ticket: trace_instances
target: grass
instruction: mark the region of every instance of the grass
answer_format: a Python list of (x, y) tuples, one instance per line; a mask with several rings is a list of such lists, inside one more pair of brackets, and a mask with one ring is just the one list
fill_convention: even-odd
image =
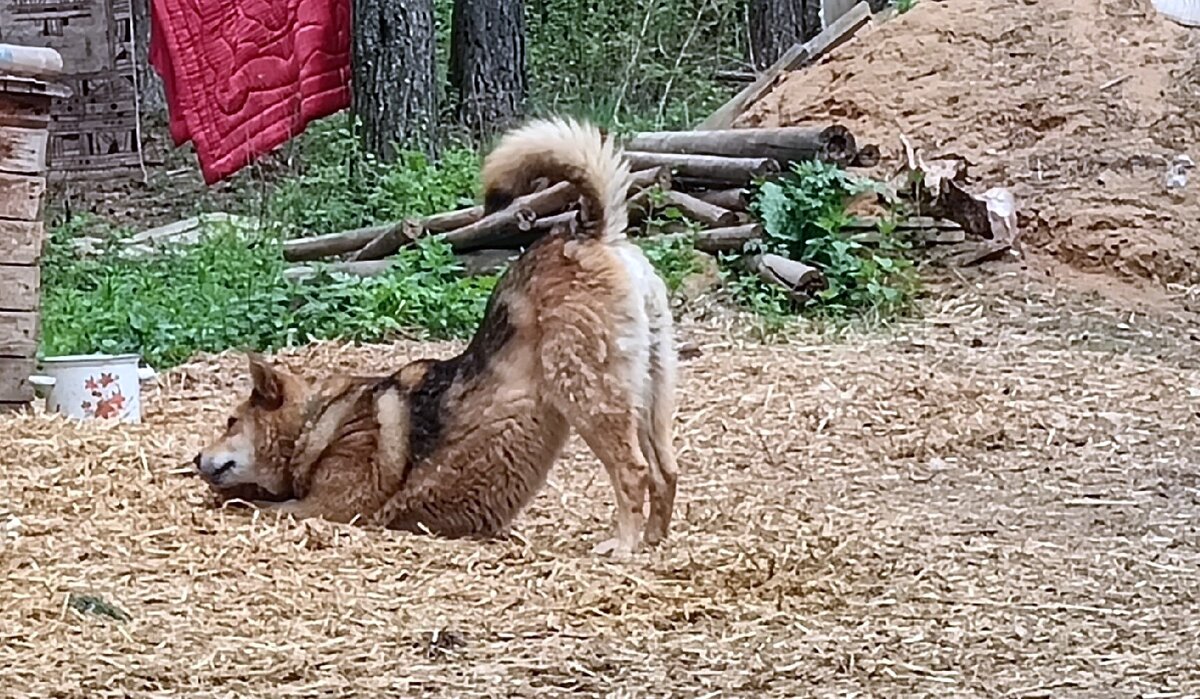
[(77, 258), (70, 246), (70, 228), (54, 232), (48, 249), (43, 301), (42, 351), (44, 355), (137, 352), (150, 364), (164, 369), (182, 362), (199, 352), (217, 352), (232, 348), (268, 351), (314, 339), (345, 339), (370, 343), (413, 331), (432, 337), (465, 337), (474, 331), (495, 278), (461, 278), (447, 246), (431, 238), (401, 253), (389, 273), (366, 279), (325, 273), (301, 286), (285, 280), (280, 236), (272, 233), (246, 234), (223, 225), (214, 225), (201, 243), (147, 259), (127, 259), (118, 254), (117, 236), (109, 249), (97, 257)]

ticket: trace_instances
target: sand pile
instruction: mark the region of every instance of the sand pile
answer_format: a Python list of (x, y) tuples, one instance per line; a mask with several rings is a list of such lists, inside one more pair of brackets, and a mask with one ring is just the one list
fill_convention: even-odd
[(1148, 0), (956, 0), (952, 2), (920, 0), (911, 11), (857, 37), (819, 65), (794, 73), (739, 121), (739, 126), (824, 124), (837, 119), (884, 148), (891, 168), (903, 154), (897, 136), (903, 132), (930, 153), (956, 153), (969, 159), (978, 192), (992, 186), (1008, 186), (1018, 198), (1027, 248), (1044, 251), (1082, 270), (1107, 270), (1126, 278), (1182, 283), (1200, 283), (1200, 171), (1192, 171), (1191, 183), (1181, 194), (1168, 193), (1163, 180), (1169, 164), (1179, 153), (1200, 159), (1200, 31), (1185, 29), (1158, 16)]

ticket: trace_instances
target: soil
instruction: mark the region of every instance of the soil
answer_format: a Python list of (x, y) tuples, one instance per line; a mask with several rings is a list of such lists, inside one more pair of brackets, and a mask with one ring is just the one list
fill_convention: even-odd
[(929, 155), (956, 154), (969, 159), (975, 191), (1003, 185), (1016, 194), (1027, 251), (1047, 254), (1077, 270), (1104, 273), (1126, 281), (1187, 284), (1200, 283), (1200, 176), (1193, 170), (1190, 185), (1178, 192), (1167, 191), (1163, 180), (1170, 162), (1181, 153), (1200, 159), (1200, 119), (1200, 31), (1188, 30), (1160, 17), (1147, 0), (958, 0), (951, 2), (920, 0), (912, 9), (863, 32), (818, 64), (790, 75), (739, 120), (738, 126), (817, 125), (836, 121), (847, 125), (861, 141), (878, 143), (888, 157), (882, 170), (897, 168), (904, 154), (898, 136), (904, 134)]
[[(764, 344), (704, 323), (686, 322), (681, 335), (702, 353), (682, 366), (677, 446), (684, 471), (673, 535), (657, 549), (620, 564), (590, 554), (611, 520), (612, 493), (599, 462), (575, 440), (508, 542), (458, 542), (216, 508), (188, 462), (247, 389), (242, 358), (231, 353), (170, 371), (149, 397), (145, 425), (76, 425), (40, 414), (0, 418), (0, 695), (73, 697), (380, 696), (823, 696), (1194, 697), (1200, 695), (1200, 391), (1194, 325), (1175, 318), (1137, 316), (1050, 288), (1014, 287), (1004, 296), (978, 295), (969, 284), (930, 301), (926, 319), (881, 333), (833, 338), (802, 333), (781, 344)], [(305, 373), (379, 370), (417, 356), (445, 356), (454, 345), (408, 344), (366, 347), (321, 344), (286, 353), (281, 361)]]

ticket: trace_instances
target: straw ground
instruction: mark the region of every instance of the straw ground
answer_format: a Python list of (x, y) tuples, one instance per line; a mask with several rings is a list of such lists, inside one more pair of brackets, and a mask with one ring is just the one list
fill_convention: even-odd
[[(983, 298), (966, 285), (933, 302), (924, 321), (881, 334), (758, 345), (713, 322), (686, 322), (683, 331), (703, 352), (682, 366), (678, 443), (683, 473), (678, 524), (663, 547), (622, 565), (588, 553), (608, 525), (609, 502), (601, 467), (575, 441), (510, 541), (480, 545), (216, 509), (185, 463), (245, 388), (241, 357), (223, 356), (169, 373), (142, 427), (77, 426), (40, 415), (0, 418), (0, 696), (112, 697), (351, 696), (845, 696), (1174, 697), (1200, 694), (1200, 369), (1188, 320), (1130, 314), (1033, 288)], [(320, 345), (284, 355), (294, 369), (349, 370), (452, 349), (448, 346), (400, 344), (366, 349)]]

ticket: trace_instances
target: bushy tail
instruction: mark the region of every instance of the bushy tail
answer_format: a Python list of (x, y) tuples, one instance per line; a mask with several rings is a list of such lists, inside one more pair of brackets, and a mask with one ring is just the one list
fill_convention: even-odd
[(621, 151), (610, 138), (605, 138), (594, 125), (572, 119), (554, 118), (536, 120), (507, 132), (485, 160), (482, 173), (486, 211), (491, 212), (505, 207), (515, 198), (531, 192), (537, 179), (545, 178), (552, 184), (567, 180), (575, 186), (583, 200), (589, 216), (585, 234), (605, 239), (622, 238), (628, 224), (627, 195), (630, 184), (630, 169)]

